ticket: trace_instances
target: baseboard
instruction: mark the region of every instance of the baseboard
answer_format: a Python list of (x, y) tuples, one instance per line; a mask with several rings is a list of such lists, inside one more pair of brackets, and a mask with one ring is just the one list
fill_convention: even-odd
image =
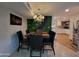
[(0, 57), (10, 57), (17, 49), (14, 50), (14, 51), (7, 53), (0, 53)]
[(7, 57), (12, 53), (0, 53), (0, 57)]
[(16, 52), (18, 48), (16, 48), (13, 52), (12, 51), (8, 57), (12, 57), (10, 56)]

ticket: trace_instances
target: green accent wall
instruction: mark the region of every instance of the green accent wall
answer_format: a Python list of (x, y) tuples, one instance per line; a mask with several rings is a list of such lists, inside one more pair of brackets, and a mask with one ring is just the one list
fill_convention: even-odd
[(34, 30), (41, 29), (42, 31), (49, 32), (47, 31), (51, 30), (51, 26), (52, 16), (45, 16), (44, 22), (37, 22), (33, 20), (35, 19), (27, 19), (27, 29), (31, 32), (36, 31)]

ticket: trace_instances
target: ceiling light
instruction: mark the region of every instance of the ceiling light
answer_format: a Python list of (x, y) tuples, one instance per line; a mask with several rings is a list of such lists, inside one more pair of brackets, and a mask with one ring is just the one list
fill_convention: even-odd
[(65, 9), (65, 12), (69, 12), (69, 9)]
[[(35, 21), (40, 21), (41, 23), (44, 19), (44, 16), (38, 13), (37, 12), (34, 16), (33, 14), (33, 17)], [(40, 8), (37, 9), (39, 13), (40, 9)]]
[(37, 15), (39, 14), (33, 16), (33, 17), (35, 21), (40, 21), (41, 23), (44, 19), (44, 16), (42, 15)]

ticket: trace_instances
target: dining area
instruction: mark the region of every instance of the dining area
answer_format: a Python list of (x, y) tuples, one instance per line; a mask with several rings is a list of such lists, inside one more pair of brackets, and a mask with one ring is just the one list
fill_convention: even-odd
[[(7, 56), (12, 57), (74, 57), (72, 56), (77, 57), (79, 57), (79, 53), (78, 46), (73, 44), (75, 43), (74, 42), (77, 44), (79, 42), (74, 41), (74, 37), (74, 32), (77, 27), (77, 21), (79, 21), (78, 19), (77, 19), (79, 15), (75, 14), (77, 9), (77, 13), (79, 8), (76, 8), (77, 6), (79, 7), (79, 3), (75, 2), (71, 3), (72, 2), (67, 3), (61, 2), (63, 3), (59, 2), (55, 3), (51, 2), (52, 3), (48, 2), (44, 3), (38, 2), (39, 3), (35, 2), (19, 2), (21, 3), (17, 2), (16, 3), (14, 2), (10, 2), (12, 3), (7, 2), (4, 2), (0, 3), (0, 8), (1, 6), (0, 13), (0, 23), (1, 21), (0, 26), (0, 56), (3, 57)], [(66, 8), (69, 8), (70, 10), (71, 11), (67, 14), (66, 14), (66, 17), (63, 16), (64, 14), (64, 12)], [(67, 17), (68, 15), (72, 15), (69, 17)], [(55, 7), (56, 9), (56, 10), (52, 8)], [(55, 14), (52, 12), (56, 12)], [(32, 13), (33, 15), (30, 14)], [(57, 17), (56, 15), (57, 13)], [(71, 10), (72, 9), (74, 10)]]
[[(54, 42), (56, 33), (55, 32), (50, 30), (49, 32), (42, 32), (41, 30), (37, 30), (33, 32), (29, 32), (29, 30), (26, 30), (26, 35), (23, 35), (22, 31), (18, 31), (17, 34), (19, 42), (18, 49), (17, 47), (17, 52), (19, 52), (21, 48), (22, 49), (28, 49), (26, 50), (30, 51), (30, 57), (41, 57), (42, 55), (43, 53), (44, 55), (45, 50), (52, 50), (54, 55), (55, 55)], [(38, 56), (34, 55), (33, 56), (33, 51), (39, 52), (39, 55)], [(47, 48), (44, 47), (47, 45), (48, 45), (52, 48), (51, 49)], [(26, 45), (25, 46), (25, 47), (22, 46)]]
[[(19, 42), (16, 43), (17, 45), (16, 44), (17, 48), (16, 49), (18, 53), (23, 49), (24, 49), (30, 52), (29, 55), (31, 57), (41, 57), (43, 53), (44, 55), (45, 51), (50, 50), (51, 52), (51, 50), (54, 52), (51, 54), (55, 55), (54, 43), (56, 32), (55, 32), (51, 30), (51, 26), (52, 16), (44, 16), (44, 19), (42, 21), (36, 20), (38, 19), (32, 19), (34, 18), (30, 19), (25, 20), (28, 22), (26, 24), (27, 26), (25, 30), (17, 30), (16, 33), (17, 39), (15, 39)], [(39, 52), (39, 55), (38, 56), (34, 55), (33, 54), (34, 50), (35, 52)], [(51, 48), (52, 49), (47, 48), (44, 47), (46, 46), (50, 46)], [(24, 33), (25, 31), (25, 35)]]

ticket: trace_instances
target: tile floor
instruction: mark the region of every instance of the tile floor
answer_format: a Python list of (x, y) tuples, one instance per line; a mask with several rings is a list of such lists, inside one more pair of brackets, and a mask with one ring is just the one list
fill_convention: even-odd
[[(42, 57), (74, 57), (79, 57), (79, 54), (77, 50), (75, 51), (72, 49), (66, 46), (65, 44), (69, 43), (67, 42), (64, 44), (60, 43), (62, 42), (57, 41), (58, 39), (55, 41), (55, 51), (56, 55), (54, 56), (53, 51), (51, 50), (45, 50), (43, 54), (42, 53)], [(29, 57), (30, 56), (30, 52), (26, 49), (22, 49), (18, 52), (14, 52), (10, 57)], [(33, 55), (39, 55), (39, 52), (34, 52)], [(50, 46), (46, 46), (45, 48), (50, 48)], [(63, 37), (62, 37), (63, 39), (65, 38)], [(67, 37), (67, 39), (68, 39), (68, 38)]]

